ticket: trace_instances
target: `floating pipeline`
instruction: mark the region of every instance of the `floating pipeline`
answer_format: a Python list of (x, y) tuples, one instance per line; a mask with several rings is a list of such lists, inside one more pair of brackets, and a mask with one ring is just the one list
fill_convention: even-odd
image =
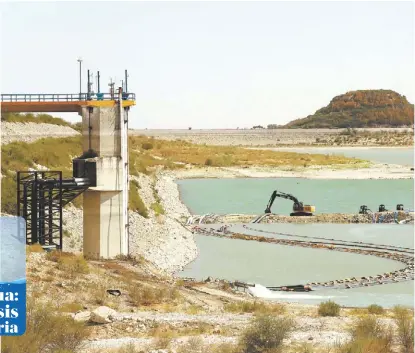
[[(196, 226), (191, 229), (193, 232), (201, 235), (243, 240), (263, 242), (283, 245), (322, 249), (381, 257), (403, 263), (405, 267), (394, 271), (372, 276), (353, 277), (322, 282), (312, 282), (304, 284), (280, 286), (272, 286), (267, 288), (274, 291), (309, 291), (323, 289), (347, 289), (361, 287), (365, 287), (414, 280), (414, 249), (401, 247), (359, 242), (346, 241), (330, 239), (331, 242), (283, 239), (279, 239), (260, 236), (243, 234), (229, 231), (226, 226), (222, 227), (219, 231), (212, 228), (209, 229)], [(279, 233), (279, 235), (287, 235), (295, 237), (300, 237), (294, 234)], [(256, 229), (251, 228), (252, 230), (257, 231)], [(311, 239), (317, 237), (308, 237)]]
[[(273, 231), (269, 231), (258, 229), (245, 225), (242, 226), (247, 230), (252, 231), (259, 233), (263, 233), (267, 234), (283, 236), (300, 238), (309, 239), (315, 239), (322, 240), (344, 244), (351, 246), (358, 247), (362, 245), (362, 244), (366, 247), (372, 247), (376, 249), (389, 250), (400, 252), (406, 252), (413, 255), (414, 249), (408, 247), (404, 247), (389, 245), (384, 245), (373, 243), (364, 243), (360, 241), (353, 241), (322, 237), (314, 236), (307, 236), (288, 233), (277, 232)], [(225, 234), (227, 231), (227, 225), (221, 228)]]

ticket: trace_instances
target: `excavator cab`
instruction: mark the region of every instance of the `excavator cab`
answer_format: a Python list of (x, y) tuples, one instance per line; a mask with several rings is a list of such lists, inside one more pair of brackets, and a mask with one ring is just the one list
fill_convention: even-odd
[(385, 206), (386, 205), (382, 204), (380, 205), (379, 206), (379, 212), (384, 212), (388, 211)]

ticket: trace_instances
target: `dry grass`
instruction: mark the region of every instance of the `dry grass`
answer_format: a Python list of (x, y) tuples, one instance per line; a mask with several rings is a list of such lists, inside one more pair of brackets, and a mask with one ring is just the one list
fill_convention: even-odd
[(68, 276), (72, 278), (81, 274), (89, 274), (89, 267), (87, 262), (82, 255), (75, 255), (71, 253), (63, 252), (54, 250), (46, 254), (46, 259), (57, 263), (57, 269), (63, 271)]
[(61, 118), (57, 118), (52, 116), (48, 114), (41, 114), (23, 113), (1, 113), (1, 122), (9, 122), (20, 123), (25, 122), (39, 123), (37, 124), (43, 123), (64, 126), (68, 126), (73, 128), (77, 128), (75, 126)]
[(2, 353), (53, 353), (62, 352), (69, 353), (76, 352), (81, 346), (83, 341), (88, 337), (89, 333), (83, 324), (76, 322), (71, 317), (61, 316), (55, 313), (52, 303), (41, 303), (32, 299), (27, 302), (27, 329), (24, 335), (15, 337), (7, 336), (2, 338)]
[(351, 339), (348, 343), (336, 345), (336, 353), (392, 353), (393, 337), (393, 332), (391, 328), (381, 324), (378, 319), (373, 316), (368, 316), (359, 319), (355, 325), (350, 329)]
[(32, 253), (40, 253), (44, 252), (44, 250), (40, 244), (35, 244), (31, 245), (27, 245), (26, 247), (26, 250), (27, 254)]
[(167, 324), (159, 324), (157, 325), (149, 331), (149, 335), (155, 339), (159, 339), (160, 338), (164, 339), (168, 338), (170, 340), (174, 338), (188, 336), (199, 336), (205, 334), (211, 334), (214, 328), (213, 325), (203, 322), (196, 322), (198, 323), (190, 324), (185, 327), (174, 327)]
[(265, 314), (270, 314), (279, 315), (285, 313), (286, 309), (284, 305), (280, 304), (270, 304), (256, 301), (252, 302), (246, 301), (239, 301), (234, 303), (226, 304), (224, 307), (225, 311), (233, 313), (253, 313), (258, 315)]
[(177, 349), (177, 353), (202, 353), (206, 352), (206, 348), (203, 341), (200, 337), (192, 337), (188, 339), (186, 343)]
[(203, 340), (199, 337), (190, 337), (186, 342), (186, 343), (181, 346), (177, 349), (177, 353), (240, 353), (237, 346), (233, 344), (226, 343), (211, 345), (204, 344)]
[(149, 306), (166, 303), (170, 303), (172, 304), (178, 301), (182, 297), (178, 291), (175, 287), (154, 287), (146, 285), (133, 284), (128, 292), (130, 300), (132, 305), (139, 306)]
[(393, 308), (394, 319), (397, 326), (397, 337), (399, 342), (401, 346), (401, 353), (414, 353), (414, 322), (413, 311), (410, 310), (401, 306), (397, 306)]
[(77, 302), (72, 302), (70, 303), (65, 303), (60, 306), (59, 309), (60, 312), (64, 312), (75, 313), (81, 310), (83, 310), (84, 306)]
[[(316, 154), (300, 154), (292, 152), (279, 152), (263, 150), (252, 150), (235, 147), (219, 146), (197, 145), (183, 141), (175, 141), (157, 140), (143, 136), (131, 136), (130, 141), (132, 148), (151, 160), (152, 156), (156, 156), (163, 159), (161, 164), (166, 164), (165, 161), (187, 163), (198, 166), (203, 166), (207, 165), (220, 167), (229, 166), (302, 166), (324, 165), (345, 164), (360, 164), (362, 161), (339, 156), (327, 156)], [(151, 141), (154, 146), (151, 150), (146, 150), (142, 148), (143, 144)], [(157, 163), (151, 162), (149, 166)]]
[(135, 344), (130, 343), (122, 347), (115, 352), (118, 353), (142, 353), (142, 350), (138, 350), (134, 345)]
[(203, 308), (203, 307), (196, 305), (192, 304), (185, 308), (184, 312), (187, 314), (192, 315), (196, 315), (202, 313), (206, 312), (205, 311)]

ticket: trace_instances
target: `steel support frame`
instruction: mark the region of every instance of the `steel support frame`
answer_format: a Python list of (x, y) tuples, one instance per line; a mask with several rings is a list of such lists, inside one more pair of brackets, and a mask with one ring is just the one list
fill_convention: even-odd
[[(62, 249), (62, 238), (63, 234), (62, 227), (62, 171), (17, 171), (17, 215), (23, 217), (26, 221), (26, 240), (27, 244), (37, 244), (48, 246), (55, 246), (59, 249)], [(53, 184), (45, 182), (49, 180), (54, 180)]]

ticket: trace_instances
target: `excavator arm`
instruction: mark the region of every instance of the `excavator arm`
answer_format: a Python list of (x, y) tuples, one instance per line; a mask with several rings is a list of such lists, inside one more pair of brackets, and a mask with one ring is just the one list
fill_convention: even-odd
[(295, 204), (299, 205), (300, 204), (297, 198), (292, 195), (281, 192), (278, 192), (276, 189), (272, 194), (266, 208), (265, 213), (271, 213), (271, 208), (274, 202), (276, 197), (280, 197), (286, 199), (292, 200), (294, 203)]

